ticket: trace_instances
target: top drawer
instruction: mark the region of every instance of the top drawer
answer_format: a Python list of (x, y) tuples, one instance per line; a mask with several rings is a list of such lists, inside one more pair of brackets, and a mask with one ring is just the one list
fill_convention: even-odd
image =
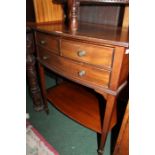
[(59, 39), (55, 37), (53, 37), (50, 35), (37, 32), (36, 35), (36, 43), (41, 46), (49, 50), (54, 53), (58, 54), (59, 52)]
[(61, 46), (61, 50), (62, 56), (76, 60), (88, 63), (94, 65), (98, 65), (96, 66), (111, 68), (112, 64), (114, 48), (102, 46), (89, 44), (85, 43), (82, 43), (74, 41), (66, 40), (62, 39)]

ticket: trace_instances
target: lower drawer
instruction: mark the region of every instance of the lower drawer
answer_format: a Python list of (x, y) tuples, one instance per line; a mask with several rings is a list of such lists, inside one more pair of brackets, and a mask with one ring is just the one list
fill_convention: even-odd
[(38, 51), (38, 58), (41, 62), (42, 64), (46, 66), (50, 69), (59, 74), (65, 77), (76, 81), (77, 82), (83, 82), (87, 85), (95, 85), (106, 87), (108, 87), (109, 83), (110, 75), (110, 71), (105, 70), (94, 67), (91, 65), (87, 65), (83, 63), (79, 63), (69, 59), (53, 54), (49, 52), (43, 48), (39, 48)]

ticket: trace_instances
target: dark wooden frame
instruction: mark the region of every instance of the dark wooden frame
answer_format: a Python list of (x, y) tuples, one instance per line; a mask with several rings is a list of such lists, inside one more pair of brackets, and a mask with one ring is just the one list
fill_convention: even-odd
[(36, 59), (34, 55), (35, 51), (34, 39), (33, 32), (30, 27), (27, 27), (26, 32), (26, 68), (27, 78), (29, 85), (30, 92), (32, 96), (33, 104), (35, 112), (36, 111), (42, 111), (44, 108), (44, 106), (41, 93), (38, 80), (37, 76), (36, 67)]

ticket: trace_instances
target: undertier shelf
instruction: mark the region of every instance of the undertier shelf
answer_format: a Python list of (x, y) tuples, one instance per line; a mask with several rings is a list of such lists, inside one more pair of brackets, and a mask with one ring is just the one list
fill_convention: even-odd
[[(60, 111), (69, 117), (88, 128), (96, 132), (101, 133), (101, 126), (102, 122), (101, 115), (101, 111), (99, 101), (94, 91), (90, 90), (89, 89), (84, 87), (77, 84), (72, 83), (68, 82), (64, 82), (54, 87), (48, 89), (47, 92), (47, 98), (51, 103), (53, 105)], [(104, 109), (101, 110), (104, 111)], [(103, 118), (103, 113), (102, 116)]]

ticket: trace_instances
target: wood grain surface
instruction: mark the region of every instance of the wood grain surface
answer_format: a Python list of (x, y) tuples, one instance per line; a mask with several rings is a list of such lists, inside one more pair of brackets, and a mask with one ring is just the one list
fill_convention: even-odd
[(64, 16), (63, 9), (61, 5), (62, 4), (56, 4), (52, 2), (54, 1), (50, 0), (33, 0), (35, 13), (36, 18), (36, 22), (38, 23), (43, 22), (60, 21), (63, 21), (64, 20)]

